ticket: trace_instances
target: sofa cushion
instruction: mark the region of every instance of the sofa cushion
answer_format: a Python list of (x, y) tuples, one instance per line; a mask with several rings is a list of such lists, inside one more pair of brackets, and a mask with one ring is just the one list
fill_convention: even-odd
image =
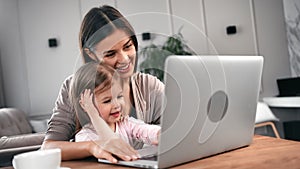
[(32, 128), (29, 123), (27, 119), (26, 114), (22, 111), (18, 109), (14, 108), (1, 108), (0, 111), (0, 137), (5, 136), (17, 135), (22, 134), (33, 133)]
[(30, 134), (26, 134), (11, 136), (2, 136), (0, 139), (0, 149), (5, 149), (18, 147), (22, 147), (36, 145), (41, 145), (44, 139), (45, 135), (45, 133), (34, 133)]
[(29, 122), (31, 125), (33, 129), (33, 131), (37, 133), (42, 132), (46, 132), (48, 127), (48, 123), (49, 119), (45, 119), (41, 120), (29, 120)]

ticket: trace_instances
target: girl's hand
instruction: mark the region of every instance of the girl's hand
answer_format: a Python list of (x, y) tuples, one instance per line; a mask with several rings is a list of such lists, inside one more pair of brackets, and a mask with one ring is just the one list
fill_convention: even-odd
[(94, 104), (93, 99), (93, 94), (90, 89), (86, 89), (81, 95), (80, 101), (79, 102), (82, 108), (87, 112), (90, 117), (93, 115), (99, 115), (97, 109)]
[(156, 140), (152, 141), (152, 143), (150, 144), (157, 145), (159, 144), (160, 135), (161, 131), (160, 131), (158, 132), (157, 133)]

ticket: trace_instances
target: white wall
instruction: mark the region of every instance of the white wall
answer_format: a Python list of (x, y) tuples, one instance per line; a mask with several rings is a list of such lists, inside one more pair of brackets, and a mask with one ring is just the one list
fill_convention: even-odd
[[(205, 5), (204, 0), (193, 0), (189, 1), (173, 0), (157, 0), (153, 1), (143, 0), (122, 0), (118, 1), (102, 0), (62, 0), (0, 0), (1, 36), (1, 52), (4, 76), (4, 83), (7, 105), (20, 108), (30, 113), (30, 115), (43, 114), (51, 113), (55, 101), (60, 87), (65, 77), (71, 74), (81, 63), (81, 58), (79, 57), (78, 38), (79, 27), (83, 16), (91, 6), (98, 6), (101, 4), (108, 3), (119, 8), (124, 15), (130, 16), (129, 19), (135, 28), (142, 46), (148, 42), (141, 41), (140, 34), (148, 31), (160, 34), (164, 36), (177, 32), (179, 27), (185, 24), (182, 31), (193, 49), (200, 53), (207, 51), (206, 40), (203, 40), (202, 35), (192, 33), (202, 31), (204, 35), (208, 34), (205, 16), (203, 12)], [(256, 30), (258, 35), (258, 40), (261, 46), (258, 50), (262, 55), (266, 55), (265, 70), (263, 77), (263, 91), (262, 96), (273, 96), (277, 94), (276, 77), (290, 75), (287, 51), (285, 30), (283, 20), (282, 0), (255, 0), (254, 7), (257, 16), (256, 23), (262, 28)], [(59, 39), (59, 45), (56, 49), (47, 47), (48, 39), (53, 37)], [(168, 13), (175, 15), (175, 19), (171, 20)], [(142, 12), (153, 12), (151, 14)], [(160, 37), (155, 37), (156, 41)], [(183, 9), (189, 9), (187, 12)], [(263, 38), (267, 36), (271, 38)], [(138, 13), (138, 15), (132, 15)]]
[[(190, 3), (185, 3), (183, 8), (182, 0), (170, 0), (171, 11), (170, 11), (173, 17), (173, 33), (177, 33), (179, 30), (183, 34), (185, 39), (189, 45), (190, 48), (197, 53), (201, 53), (199, 54), (206, 53), (209, 49), (209, 39), (207, 39), (207, 30), (205, 25), (204, 6), (203, 0), (189, 0)], [(194, 12), (187, 12), (186, 9), (190, 9), (188, 10)]]
[[(167, 0), (153, 0), (149, 1), (143, 0), (120, 0), (122, 1), (117, 1), (117, 7), (122, 13), (122, 14), (126, 16), (134, 28), (138, 37), (140, 37), (143, 32), (150, 31), (148, 32), (159, 34), (163, 36), (168, 36), (171, 34), (170, 17), (168, 14), (168, 5)], [(142, 41), (138, 41), (141, 42), (142, 44)]]
[(291, 77), (289, 58), (288, 50), (287, 45), (287, 37), (286, 33), (284, 16), (283, 5), (283, 0), (254, 0), (254, 7), (256, 15), (257, 32), (258, 44), (259, 48), (258, 50), (260, 55), (264, 56), (264, 67), (262, 83), (263, 87), (263, 92), (261, 95), (261, 97), (273, 96), (278, 95), (278, 90), (276, 80), (283, 77)]
[[(79, 2), (72, 0), (50, 0), (19, 0), (19, 11), (22, 45), (24, 48), (24, 56), (26, 57), (26, 61), (28, 85), (31, 113), (34, 114), (47, 114), (53, 108), (56, 97), (57, 99), (58, 90), (64, 79), (73, 72), (76, 61), (80, 56), (78, 45), (78, 35), (80, 24)], [(57, 38), (58, 42), (58, 47), (54, 48), (48, 48), (48, 38)]]
[[(58, 91), (64, 79), (74, 71), (76, 64), (80, 63), (78, 43), (78, 33), (81, 19), (80, 16), (80, 8), (79, 1), (67, 0), (62, 1), (58, 0), (47, 1), (33, 0), (0, 0), (1, 15), (5, 21), (4, 27), (6, 28), (1, 33), (2, 64), (3, 65), (5, 94), (7, 106), (12, 107), (17, 107), (25, 111), (30, 115), (43, 114), (50, 114), (58, 94)], [(57, 38), (59, 43), (58, 48), (48, 48), (48, 38)]]
[(10, 107), (17, 107), (27, 112), (30, 111), (30, 100), (29, 95), (27, 73), (26, 58), (24, 54), (24, 48), (21, 42), (20, 27), (18, 4), (18, 0), (0, 0), (0, 37), (1, 59), (2, 67), (4, 82), (5, 97), (6, 101), (6, 105)]
[[(262, 85), (260, 97), (273, 96), (278, 95), (278, 91), (276, 81), (278, 78), (291, 76), (289, 58), (287, 46), (287, 39), (285, 26), (282, 0), (228, 0), (224, 1), (216, 0), (193, 0), (193, 6), (186, 5), (191, 12), (184, 11), (182, 7), (182, 1), (178, 0), (171, 0), (173, 15), (183, 17), (183, 19), (179, 19), (174, 22), (175, 27), (179, 27), (180, 24), (184, 23), (183, 33), (190, 45), (201, 54), (239, 55), (260, 55), (264, 56), (264, 69), (262, 79)], [(237, 33), (233, 35), (226, 35), (226, 27), (229, 25), (236, 25), (237, 29)], [(203, 44), (205, 37), (209, 41), (206, 47)], [(194, 23), (199, 29), (197, 30), (188, 23)], [(201, 30), (204, 35), (200, 36)], [(204, 52), (207, 47), (208, 51)]]
[(80, 14), (82, 19), (85, 15), (91, 8), (100, 6), (101, 4), (105, 4), (116, 7), (116, 0), (79, 0), (80, 2)]
[[(203, 0), (205, 12), (205, 16), (206, 20), (205, 22), (207, 31), (207, 36), (216, 50), (216, 54), (231, 55), (242, 55), (255, 55), (256, 53), (255, 29), (254, 28), (253, 11), (249, 0), (228, 0), (224, 1), (214, 0)], [(236, 26), (237, 31), (236, 34), (227, 34), (225, 29), (229, 26)]]

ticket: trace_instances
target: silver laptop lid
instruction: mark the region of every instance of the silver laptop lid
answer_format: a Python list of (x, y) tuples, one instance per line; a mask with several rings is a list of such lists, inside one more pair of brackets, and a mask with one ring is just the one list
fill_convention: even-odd
[(163, 168), (168, 167), (226, 151), (249, 145), (252, 140), (254, 129), (256, 106), (258, 100), (263, 64), (263, 56), (171, 56), (167, 58), (165, 65), (165, 90), (166, 98), (164, 102), (166, 108), (162, 116), (161, 122), (162, 126), (162, 133), (160, 138), (158, 154), (158, 167)]

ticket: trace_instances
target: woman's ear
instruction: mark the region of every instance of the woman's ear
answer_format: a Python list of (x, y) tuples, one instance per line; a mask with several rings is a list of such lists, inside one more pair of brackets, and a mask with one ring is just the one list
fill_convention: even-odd
[(97, 61), (98, 60), (96, 56), (90, 49), (86, 48), (84, 48), (84, 51), (92, 60)]

